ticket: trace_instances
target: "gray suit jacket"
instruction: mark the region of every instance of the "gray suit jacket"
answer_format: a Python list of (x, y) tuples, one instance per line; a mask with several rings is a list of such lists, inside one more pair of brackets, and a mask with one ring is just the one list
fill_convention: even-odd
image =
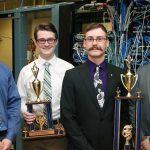
[[(141, 104), (141, 139), (143, 139), (145, 135), (146, 136), (150, 136), (150, 64), (146, 64), (148, 65), (145, 65), (139, 68), (138, 69), (137, 74), (138, 72), (138, 80), (132, 92), (133, 96), (137, 94), (136, 93), (137, 91), (141, 91), (142, 92), (141, 95), (143, 98)], [(130, 101), (129, 111), (131, 120), (132, 123), (135, 124), (135, 105), (134, 101)]]

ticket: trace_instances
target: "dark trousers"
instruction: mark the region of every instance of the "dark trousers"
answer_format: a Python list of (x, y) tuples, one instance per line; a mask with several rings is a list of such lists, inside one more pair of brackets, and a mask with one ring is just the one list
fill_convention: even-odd
[(22, 150), (67, 150), (67, 139), (65, 138), (44, 138), (42, 139), (23, 140), (22, 142)]

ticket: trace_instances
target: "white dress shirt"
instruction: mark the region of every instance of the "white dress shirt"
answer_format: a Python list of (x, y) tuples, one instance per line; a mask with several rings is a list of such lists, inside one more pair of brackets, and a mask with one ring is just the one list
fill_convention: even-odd
[[(27, 98), (30, 98), (31, 101), (36, 101), (37, 97), (35, 93), (31, 84), (34, 80), (34, 78), (35, 78), (31, 69), (31, 67), (32, 69), (35, 61), (37, 67), (39, 68), (39, 72), (37, 78), (39, 80), (43, 83), (44, 72), (45, 66), (44, 68), (44, 63), (47, 61), (39, 57), (39, 58), (27, 65), (22, 68), (19, 75), (17, 84), (18, 88), (21, 98), (21, 111), (23, 112), (27, 111), (27, 105), (26, 107)], [(62, 85), (63, 80), (66, 70), (73, 68), (73, 65), (59, 58), (54, 55), (54, 57), (48, 61), (50, 63), (49, 70), (50, 68), (51, 77), (52, 95), (52, 101), (51, 99), (52, 105), (52, 116), (54, 120), (60, 118), (60, 101)], [(34, 105), (34, 109), (35, 113), (38, 112), (43, 109), (43, 105)], [(40, 96), (39, 96), (42, 101), (43, 99), (43, 92), (41, 92)]]

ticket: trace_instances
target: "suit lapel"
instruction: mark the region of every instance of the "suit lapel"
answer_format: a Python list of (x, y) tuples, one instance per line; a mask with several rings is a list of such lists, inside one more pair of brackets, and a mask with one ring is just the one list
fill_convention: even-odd
[(94, 85), (92, 80), (91, 79), (90, 74), (90, 70), (87, 62), (85, 63), (84, 63), (80, 69), (80, 72), (79, 72), (82, 79), (83, 83), (87, 90), (88, 95), (89, 93), (89, 98), (93, 103), (96, 107), (97, 110), (100, 111), (99, 105), (96, 97), (96, 93)]
[(108, 68), (107, 79), (107, 83), (106, 92), (106, 96), (107, 98), (110, 94), (113, 88), (113, 79), (116, 77), (113, 77), (113, 73), (112, 69), (108, 63)]
[(105, 97), (105, 101), (103, 111), (103, 113), (106, 109), (107, 107), (108, 109), (110, 101), (114, 100), (113, 99), (113, 97), (110, 98), (112, 99), (109, 98), (114, 88), (114, 82), (115, 78), (113, 72), (113, 71), (110, 65), (108, 64), (107, 80), (107, 84)]

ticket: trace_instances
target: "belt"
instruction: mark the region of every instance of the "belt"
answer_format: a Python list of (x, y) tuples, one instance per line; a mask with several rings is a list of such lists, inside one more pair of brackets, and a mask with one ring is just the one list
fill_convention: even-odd
[(59, 124), (60, 123), (60, 119), (55, 119), (57, 120), (53, 120), (53, 125)]
[(4, 136), (7, 132), (7, 130), (3, 130), (5, 131), (0, 131), (0, 137)]

